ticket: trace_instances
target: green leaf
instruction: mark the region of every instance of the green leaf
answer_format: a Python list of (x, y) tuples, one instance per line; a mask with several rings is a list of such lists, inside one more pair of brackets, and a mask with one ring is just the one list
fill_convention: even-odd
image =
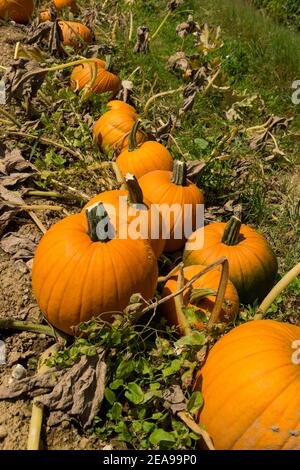
[(194, 138), (194, 143), (199, 149), (204, 150), (206, 149), (209, 144), (205, 139), (201, 138), (196, 138), (195, 140)]
[(127, 385), (127, 389), (125, 393), (126, 398), (133, 403), (136, 404), (142, 403), (144, 399), (144, 393), (141, 388), (137, 383), (133, 382)]
[(164, 377), (166, 378), (167, 377), (173, 375), (180, 370), (182, 364), (182, 360), (180, 359), (174, 359), (168, 366), (164, 368), (162, 372)]
[(141, 431), (143, 426), (141, 422), (137, 421), (133, 421), (132, 424), (132, 428), (135, 433), (137, 433)]
[(204, 312), (200, 309), (199, 308), (199, 307), (194, 306), (192, 307), (183, 307), (182, 309), (189, 323), (190, 324), (199, 322), (203, 322), (206, 323), (208, 319)]
[(105, 388), (104, 395), (107, 401), (112, 405), (116, 402), (116, 396), (114, 392), (108, 388)]
[(136, 364), (134, 360), (122, 360), (118, 366), (116, 372), (116, 378), (123, 378), (125, 379), (130, 375), (133, 370), (135, 370)]
[(123, 410), (121, 403), (117, 402), (115, 402), (110, 410), (107, 414), (110, 417), (114, 420), (117, 421), (121, 418), (122, 414), (122, 408)]
[(193, 331), (192, 333), (181, 338), (177, 341), (176, 340), (175, 346), (179, 347), (186, 346), (202, 346), (204, 345), (206, 340), (205, 335), (201, 333), (198, 331)]
[(162, 443), (168, 443), (170, 444), (175, 443), (175, 439), (172, 433), (168, 432), (167, 433), (164, 429), (158, 428), (156, 428), (151, 434), (149, 438), (150, 443), (155, 446)]
[(121, 387), (124, 383), (125, 382), (121, 379), (118, 379), (114, 380), (114, 381), (110, 383), (109, 388), (112, 390), (116, 390)]
[(188, 402), (187, 407), (187, 408), (192, 416), (196, 415), (200, 410), (203, 404), (203, 398), (201, 392), (197, 391), (195, 392), (193, 392)]
[(132, 438), (132, 434), (129, 431), (124, 421), (120, 421), (114, 428), (115, 430), (118, 434), (118, 439), (121, 441), (130, 442)]
[(153, 431), (153, 430), (155, 427), (155, 423), (150, 422), (146, 421), (143, 424), (143, 431), (148, 433)]

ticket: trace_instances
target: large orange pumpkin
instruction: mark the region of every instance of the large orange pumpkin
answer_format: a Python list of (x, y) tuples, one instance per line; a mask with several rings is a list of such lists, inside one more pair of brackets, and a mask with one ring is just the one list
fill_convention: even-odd
[(217, 450), (300, 450), (300, 327), (268, 320), (258, 320), (243, 324), (229, 332), (217, 342), (210, 352), (205, 364), (196, 377), (195, 389), (202, 391), (204, 403), (200, 416), (200, 422), (206, 429), (212, 438)]
[(32, 15), (34, 8), (34, 0), (0, 0), (0, 18), (12, 20), (18, 23), (28, 23)]
[(138, 179), (147, 173), (156, 170), (166, 170), (171, 171), (173, 168), (173, 159), (169, 151), (161, 143), (154, 141), (148, 141), (138, 145), (136, 139), (136, 135), (139, 125), (139, 121), (137, 121), (130, 132), (128, 141), (129, 143), (128, 148), (126, 148), (121, 152), (116, 161), (123, 175), (129, 172), (134, 174)]
[[(215, 293), (217, 292), (221, 277), (221, 272), (216, 269), (206, 273), (195, 281), (192, 286), (185, 290), (183, 294), (183, 306), (192, 308), (194, 311), (191, 319), (188, 318), (190, 324), (198, 329), (204, 328), (203, 320), (208, 319), (214, 308), (216, 297)], [(228, 280), (222, 307), (219, 318), (220, 322), (229, 323), (234, 320), (239, 310), (239, 298), (236, 289), (232, 283)], [(175, 302), (175, 297), (162, 304), (162, 311), (170, 325), (179, 326), (182, 331), (182, 326), (177, 314)], [(206, 266), (197, 265), (184, 267), (184, 282), (185, 284), (193, 278), (198, 273), (206, 268)], [(175, 274), (166, 283), (163, 290), (163, 298), (177, 291), (177, 275)]]
[(110, 222), (102, 203), (87, 208), (87, 216), (81, 213), (67, 217), (54, 225), (43, 237), (36, 251), (33, 264), (32, 281), (33, 290), (40, 308), (49, 322), (57, 328), (67, 333), (72, 334), (71, 326), (75, 325), (107, 312), (101, 317), (107, 321), (113, 321), (112, 312), (121, 312), (129, 302), (132, 293), (141, 293), (145, 299), (151, 299), (155, 292), (158, 274), (157, 261), (150, 244), (145, 240), (119, 239), (117, 227), (122, 228), (118, 220), (115, 226)]
[(127, 112), (130, 114), (138, 115), (138, 114), (134, 107), (125, 102), (121, 100), (110, 100), (106, 105), (109, 110), (117, 110)]
[(147, 173), (139, 179), (139, 183), (143, 192), (145, 198), (149, 200), (153, 204), (158, 204), (165, 223), (167, 233), (166, 236), (167, 240), (165, 248), (166, 252), (173, 252), (183, 247), (187, 238), (196, 227), (199, 205), (204, 205), (204, 200), (202, 191), (186, 177), (186, 163), (175, 160), (173, 171), (158, 170)]
[(58, 21), (59, 25), (62, 31), (63, 39), (63, 43), (65, 46), (69, 45), (75, 47), (80, 47), (84, 43), (91, 43), (93, 39), (93, 33), (88, 27), (81, 23), (69, 21)]
[(61, 10), (68, 7), (74, 12), (77, 12), (78, 8), (76, 2), (76, 0), (52, 0), (53, 5), (54, 5), (57, 10)]
[(198, 264), (208, 265), (214, 262), (218, 259), (223, 256), (227, 258), (229, 263), (229, 277), (237, 289), (240, 300), (244, 303), (253, 303), (256, 299), (260, 300), (266, 295), (273, 285), (276, 277), (278, 267), (276, 258), (271, 248), (265, 238), (247, 225), (242, 224), (236, 217), (232, 217), (228, 223), (217, 222), (199, 229), (198, 233), (192, 234), (187, 243), (192, 243), (196, 236), (203, 239), (203, 244), (197, 249), (185, 250), (183, 257), (185, 266)]
[[(123, 150), (128, 144), (128, 137), (131, 130), (138, 118), (137, 114), (130, 113), (126, 110), (111, 110), (103, 114), (96, 122), (93, 131), (95, 141), (97, 142), (102, 151), (106, 152), (110, 150)], [(146, 140), (146, 136), (144, 132), (138, 130), (136, 137), (137, 142), (140, 143)]]
[(121, 223), (125, 227), (126, 222), (129, 226), (127, 236), (133, 239), (142, 238), (148, 239), (157, 258), (162, 254), (165, 246), (165, 241), (162, 236), (163, 232), (163, 221), (158, 209), (143, 197), (143, 194), (137, 180), (134, 175), (128, 174), (124, 177), (127, 190), (116, 190), (108, 191), (98, 194), (93, 198), (84, 206), (83, 211), (88, 207), (98, 202), (102, 202), (105, 206), (109, 214), (109, 204), (118, 212)]
[(89, 96), (92, 92), (97, 93), (112, 92), (112, 96), (118, 92), (121, 86), (121, 82), (118, 76), (111, 72), (111, 61), (109, 57), (106, 62), (95, 57), (94, 62), (84, 63), (81, 65), (75, 67), (72, 72), (70, 77), (72, 90), (85, 90), (85, 96)]

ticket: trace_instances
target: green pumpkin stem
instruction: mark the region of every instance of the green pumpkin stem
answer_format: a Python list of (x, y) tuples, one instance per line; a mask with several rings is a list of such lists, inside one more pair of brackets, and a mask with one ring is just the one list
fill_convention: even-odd
[(131, 152), (137, 149), (138, 147), (137, 141), (136, 139), (136, 135), (140, 125), (140, 120), (137, 120), (132, 127), (130, 133), (128, 137), (128, 151)]
[(107, 55), (106, 57), (106, 61), (105, 70), (109, 72), (112, 70), (113, 63), (112, 59), (112, 55)]
[(187, 168), (186, 163), (178, 160), (174, 161), (173, 171), (173, 175), (171, 179), (171, 182), (177, 185), (182, 186), (187, 186)]
[(237, 217), (233, 216), (232, 216), (230, 220), (227, 222), (223, 235), (222, 239), (222, 243), (223, 243), (229, 246), (233, 246), (238, 244), (240, 235), (241, 222)]
[(85, 212), (88, 224), (88, 234), (90, 238), (93, 242), (106, 242), (110, 240), (107, 231), (101, 230), (101, 226), (98, 224), (103, 224), (104, 221), (109, 221), (109, 217), (105, 209), (104, 205), (100, 202), (98, 202), (91, 206), (86, 209)]
[(128, 193), (128, 203), (129, 205), (138, 204), (143, 204), (143, 193), (141, 188), (135, 175), (131, 174), (132, 173), (127, 173), (125, 176), (125, 180)]

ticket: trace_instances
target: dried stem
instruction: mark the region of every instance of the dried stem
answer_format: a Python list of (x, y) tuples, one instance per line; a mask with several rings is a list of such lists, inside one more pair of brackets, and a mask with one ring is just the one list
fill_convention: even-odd
[(150, 97), (146, 103), (144, 109), (144, 114), (146, 115), (150, 106), (154, 100), (155, 101), (157, 98), (182, 91), (184, 88), (183, 86), (179, 87), (179, 88), (162, 92), (158, 93), (157, 94)]
[(179, 411), (177, 415), (193, 432), (201, 436), (204, 440), (209, 450), (215, 450), (215, 448), (211, 439), (209, 435), (205, 430), (200, 428), (200, 427), (193, 419), (190, 415), (190, 414), (185, 411)]
[(1, 114), (11, 121), (13, 123), (19, 128), (21, 128), (22, 124), (10, 113), (7, 111), (2, 107), (0, 107), (0, 114)]
[(254, 320), (260, 320), (264, 318), (269, 308), (274, 301), (277, 297), (296, 277), (300, 275), (300, 262), (287, 273), (284, 276), (273, 288), (262, 302), (258, 308), (256, 315), (254, 316)]

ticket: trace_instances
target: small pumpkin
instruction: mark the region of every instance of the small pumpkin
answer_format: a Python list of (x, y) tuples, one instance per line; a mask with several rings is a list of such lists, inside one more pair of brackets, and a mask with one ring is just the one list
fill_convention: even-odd
[(184, 251), (183, 260), (186, 266), (195, 264), (208, 265), (214, 262), (218, 259), (223, 256), (227, 258), (229, 263), (229, 278), (234, 284), (238, 292), (240, 300), (244, 303), (253, 303), (256, 299), (262, 300), (269, 291), (273, 285), (276, 277), (278, 267), (276, 258), (270, 246), (265, 238), (247, 225), (241, 223), (236, 217), (232, 217), (228, 223), (217, 222), (198, 229), (196, 233), (192, 234), (187, 242), (192, 244), (196, 236), (203, 240), (202, 246), (197, 249), (187, 249)]
[(196, 376), (194, 389), (202, 392), (204, 403), (198, 419), (211, 436), (217, 450), (300, 450), (300, 364), (296, 350), (300, 337), (300, 328), (294, 325), (268, 320), (258, 320), (245, 323), (232, 330), (218, 341), (209, 353), (205, 364)]
[(138, 146), (136, 139), (136, 135), (140, 122), (136, 121), (135, 125), (132, 128), (128, 140), (128, 148), (126, 148), (121, 152), (116, 161), (123, 175), (129, 172), (134, 174), (138, 178), (152, 171), (159, 170), (163, 170), (172, 171), (173, 167), (173, 159), (169, 151), (161, 143), (154, 141), (147, 141)]
[(167, 239), (165, 249), (166, 252), (173, 252), (183, 247), (187, 238), (195, 229), (197, 225), (197, 217), (199, 206), (204, 204), (204, 199), (202, 191), (194, 184), (187, 179), (187, 171), (185, 162), (175, 161), (173, 171), (159, 170), (153, 171), (146, 174), (139, 179), (139, 183), (143, 192), (145, 198), (149, 200), (152, 204), (158, 204), (164, 221), (167, 232), (166, 237)]
[(60, 11), (61, 10), (65, 8), (70, 8), (72, 12), (76, 13), (78, 10), (76, 0), (52, 0), (52, 2), (56, 9)]
[(83, 213), (89, 207), (98, 202), (102, 202), (105, 206), (110, 216), (108, 205), (112, 205), (117, 212), (123, 225), (128, 224), (128, 233), (123, 234), (133, 239), (143, 238), (148, 240), (157, 258), (161, 255), (164, 249), (165, 243), (163, 236), (163, 220), (157, 208), (144, 198), (141, 189), (135, 176), (128, 173), (125, 177), (125, 183), (127, 190), (117, 190), (107, 191), (97, 195), (90, 200), (83, 208)]
[(138, 114), (134, 107), (125, 102), (121, 100), (110, 100), (106, 105), (109, 110), (115, 110), (127, 112), (130, 114), (138, 115)]
[(119, 90), (121, 86), (121, 82), (118, 76), (111, 72), (111, 57), (109, 56), (106, 61), (95, 58), (94, 62), (84, 63), (81, 65), (74, 67), (70, 78), (72, 90), (85, 90), (85, 96), (89, 96), (91, 92), (96, 93), (112, 92), (114, 96)]
[(61, 29), (63, 37), (63, 44), (66, 46), (70, 45), (75, 48), (80, 47), (84, 43), (91, 43), (93, 39), (93, 33), (88, 27), (83, 24), (78, 22), (68, 21), (59, 21), (58, 23)]
[[(105, 152), (112, 150), (118, 150), (120, 151), (128, 145), (128, 137), (131, 130), (138, 118), (137, 114), (130, 113), (126, 110), (112, 110), (103, 114), (96, 122), (93, 131), (94, 138), (101, 150)], [(137, 143), (141, 143), (145, 141), (146, 137), (145, 133), (138, 129), (136, 136)]]
[(0, 18), (12, 20), (18, 23), (28, 23), (31, 18), (34, 8), (34, 0), (0, 0)]
[(73, 334), (71, 327), (104, 313), (101, 317), (107, 321), (113, 321), (113, 312), (121, 312), (128, 305), (131, 295), (140, 292), (145, 299), (151, 299), (155, 292), (158, 274), (157, 261), (148, 241), (144, 240), (118, 239), (118, 230), (122, 228), (119, 220), (115, 225), (110, 221), (103, 205), (99, 203), (88, 208), (85, 214), (78, 214), (69, 216), (55, 224), (43, 237), (36, 251), (33, 264), (32, 281), (33, 290), (40, 308), (48, 321), (57, 328), (69, 334)]
[[(206, 273), (195, 281), (192, 286), (187, 289), (183, 292), (183, 305), (192, 309), (187, 318), (190, 325), (198, 329), (204, 328), (204, 323), (209, 317), (213, 310), (215, 304), (216, 296), (221, 277), (221, 272), (215, 269)], [(223, 302), (223, 306), (220, 312), (219, 321), (223, 323), (229, 323), (233, 321), (237, 315), (239, 310), (239, 298), (236, 289), (232, 283), (228, 281)], [(175, 299), (173, 298), (162, 304), (162, 313), (171, 325), (182, 327), (176, 311)], [(206, 268), (206, 266), (197, 265), (184, 267), (184, 282), (185, 284), (193, 278), (198, 273)], [(166, 283), (163, 290), (163, 298), (177, 291), (177, 275), (175, 274)]]

